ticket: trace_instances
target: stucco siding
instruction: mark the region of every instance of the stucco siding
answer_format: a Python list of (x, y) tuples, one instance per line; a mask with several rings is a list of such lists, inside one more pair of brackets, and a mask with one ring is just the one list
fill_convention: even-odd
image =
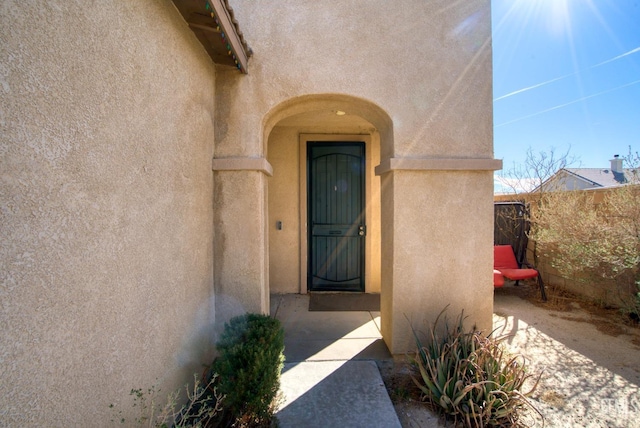
[[(215, 210), (214, 218), (215, 236), (215, 286), (217, 308), (222, 309), (215, 315), (219, 321), (219, 328), (232, 317), (248, 312), (258, 313), (267, 312), (262, 308), (269, 308), (269, 292), (254, 286), (268, 280), (268, 255), (263, 245), (266, 240), (265, 222), (267, 206), (266, 191), (267, 177), (261, 171), (219, 171), (214, 174)], [(257, 188), (260, 197), (254, 196)]]
[[(463, 2), (410, 0), (399, 2), (356, 0), (323, 3), (313, 0), (235, 0), (233, 9), (254, 52), (247, 77), (221, 70), (216, 81), (216, 158), (271, 156), (271, 135), (279, 124), (299, 115), (315, 116), (320, 124), (331, 123), (322, 133), (337, 133), (339, 128), (326, 116), (344, 110), (343, 118), (358, 117), (370, 123), (380, 139), (380, 265), (383, 335), (393, 354), (411, 350), (411, 334), (405, 315), (420, 325), (433, 320), (446, 304), (451, 303), (451, 312), (465, 309), (469, 323), (488, 329), (492, 307), (491, 269), (492, 263), (492, 171), (501, 163), (493, 160), (491, 44), (491, 8), (489, 0), (472, 0)], [(257, 243), (271, 248), (272, 279), (281, 265), (274, 257), (274, 222), (279, 219), (269, 217), (269, 243)], [(274, 166), (274, 180), (269, 181), (268, 192), (271, 200), (278, 171)], [(259, 190), (246, 198), (262, 198)]]
[(213, 156), (215, 68), (170, 1), (82, 1), (48, 2), (7, 0), (0, 3), (0, 159), (1, 186), (0, 217), (0, 277), (1, 325), (0, 378), (2, 426), (102, 426), (111, 419), (109, 403), (131, 413), (129, 390), (159, 384), (165, 392), (179, 386), (211, 355), (213, 308), (213, 185), (211, 162)]
[[(232, 6), (254, 51), (248, 76), (243, 77), (229, 71), (229, 79), (219, 80), (218, 103), (225, 106), (218, 119), (227, 125), (224, 133), (220, 127), (216, 155), (222, 157), (242, 155), (260, 156), (264, 148), (262, 139), (251, 131), (271, 108), (293, 97), (309, 94), (337, 93), (351, 95), (371, 101), (389, 114), (394, 122), (394, 146), (382, 146), (381, 157), (492, 157), (492, 111), (490, 2), (486, 0), (465, 1), (453, 5), (447, 0), (434, 1), (412, 0), (400, 2), (353, 0), (337, 2), (300, 1), (236, 0)], [(236, 117), (242, 117), (243, 127), (232, 126)], [(238, 146), (237, 141), (245, 141), (246, 145)]]
[[(339, 133), (335, 120), (327, 118), (339, 110), (345, 112), (344, 118), (360, 118), (371, 124), (380, 139), (380, 234), (382, 313), (383, 335), (393, 354), (410, 351), (411, 334), (403, 314), (411, 313), (418, 324), (433, 320), (444, 306), (451, 303), (453, 312), (464, 308), (470, 324), (489, 327), (492, 304), (491, 272), (492, 240), (491, 175), (501, 162), (493, 160), (491, 44), (491, 5), (489, 0), (474, 0), (462, 2), (409, 0), (401, 2), (349, 0), (343, 2), (240, 0), (233, 1), (234, 11), (254, 52), (247, 77), (221, 69), (216, 84), (216, 158), (279, 158), (271, 153), (274, 129), (302, 117), (306, 120), (317, 119), (319, 125), (331, 124), (323, 133)], [(277, 219), (267, 216), (272, 280), (285, 265), (273, 251), (290, 235), (272, 229)], [(278, 192), (276, 167), (268, 185), (270, 208), (276, 207), (272, 192)], [(256, 187), (245, 198), (262, 199), (264, 190)], [(236, 242), (237, 248), (261, 241), (256, 237), (249, 242)], [(273, 289), (288, 289), (289, 285), (276, 284)], [(248, 264), (254, 260), (245, 257), (241, 263)], [(258, 286), (269, 289), (268, 280)]]
[[(274, 169), (274, 175), (269, 180), (269, 234), (270, 274), (269, 285), (272, 293), (297, 293), (301, 292), (300, 283), (300, 235), (301, 231), (300, 218), (300, 180), (298, 130), (294, 128), (275, 127), (269, 138), (268, 160)], [(281, 230), (276, 227), (277, 221), (282, 223)]]
[[(492, 325), (493, 291), (491, 278), (493, 258), (491, 251), (492, 234), (493, 208), (489, 184), (492, 180), (491, 172), (470, 172), (418, 173), (410, 171), (395, 172), (393, 183), (396, 209), (394, 213), (393, 256), (394, 287), (393, 302), (394, 313), (400, 312), (408, 317), (395, 317), (396, 329), (402, 331), (409, 328), (407, 318), (414, 328), (424, 330), (447, 306), (447, 316), (451, 321), (463, 311), (468, 321), (486, 334), (491, 332)], [(400, 349), (412, 349), (412, 336), (393, 337), (391, 346)], [(456, 189), (455, 197), (447, 192), (451, 185)], [(479, 183), (485, 192), (478, 191)]]

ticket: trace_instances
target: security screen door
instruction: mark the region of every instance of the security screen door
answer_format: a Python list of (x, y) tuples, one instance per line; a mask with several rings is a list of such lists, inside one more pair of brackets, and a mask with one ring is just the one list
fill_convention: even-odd
[(308, 238), (309, 242), (308, 287), (309, 291), (364, 291), (364, 255), (366, 228), (364, 215), (365, 155), (365, 144), (360, 142), (309, 142), (307, 147), (308, 155)]

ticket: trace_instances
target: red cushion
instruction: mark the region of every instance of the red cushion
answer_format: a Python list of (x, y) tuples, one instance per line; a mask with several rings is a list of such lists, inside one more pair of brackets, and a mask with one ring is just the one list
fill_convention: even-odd
[(508, 279), (514, 281), (534, 278), (538, 276), (538, 271), (534, 269), (520, 269), (515, 257), (512, 247), (509, 245), (496, 245), (494, 248), (494, 286), (496, 282), (496, 270)]
[(505, 277), (513, 281), (534, 278), (538, 276), (538, 272), (534, 269), (499, 269), (500, 273)]
[(519, 267), (517, 262), (511, 245), (495, 245), (494, 248), (494, 269), (502, 271), (502, 269), (518, 269)]
[(498, 288), (503, 286), (505, 281), (503, 276), (500, 271), (494, 269), (493, 272), (493, 279), (494, 287)]

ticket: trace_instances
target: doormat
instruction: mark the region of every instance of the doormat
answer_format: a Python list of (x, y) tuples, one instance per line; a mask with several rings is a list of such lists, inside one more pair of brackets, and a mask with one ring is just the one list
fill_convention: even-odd
[(350, 293), (310, 293), (309, 304), (309, 311), (371, 311), (376, 312), (380, 311), (380, 294)]

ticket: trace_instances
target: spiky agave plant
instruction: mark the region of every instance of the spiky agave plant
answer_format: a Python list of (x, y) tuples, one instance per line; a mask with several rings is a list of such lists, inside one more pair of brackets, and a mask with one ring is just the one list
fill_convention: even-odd
[[(412, 376), (413, 381), (422, 392), (424, 400), (432, 404), (435, 409), (468, 427), (499, 426), (512, 426), (517, 425), (519, 411), (525, 404), (535, 409), (527, 399), (534, 391), (541, 377), (527, 374), (524, 357), (507, 353), (501, 343), (502, 338), (487, 337), (476, 331), (475, 326), (469, 331), (464, 330), (464, 312), (459, 315), (452, 329), (445, 319), (444, 334), (439, 333), (439, 322), (448, 307), (444, 308), (430, 328), (431, 340), (424, 346), (416, 331), (412, 328), (417, 348), (416, 355), (411, 359), (415, 370)], [(529, 379), (534, 380), (533, 386), (523, 393), (524, 384)]]

